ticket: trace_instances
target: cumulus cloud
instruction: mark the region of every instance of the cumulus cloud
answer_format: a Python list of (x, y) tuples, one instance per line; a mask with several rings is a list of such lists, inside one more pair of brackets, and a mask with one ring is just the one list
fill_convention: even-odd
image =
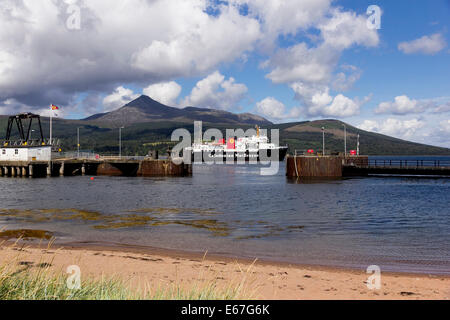
[(282, 1), (276, 0), (231, 0), (230, 2), (239, 6), (245, 6), (248, 10), (248, 15), (260, 21), (262, 33), (264, 34), (260, 44), (265, 49), (270, 49), (274, 47), (274, 42), (279, 35), (289, 35), (295, 34), (300, 30), (306, 30), (311, 27), (316, 25), (322, 20), (324, 15), (329, 11), (331, 0), (286, 0)]
[(240, 14), (237, 6), (221, 4), (219, 13), (214, 16), (206, 12), (210, 2), (206, 0), (168, 0), (112, 2), (108, 0), (78, 1), (81, 11), (81, 30), (69, 30), (66, 25), (68, 4), (62, 1), (43, 1), (5, 0), (0, 3), (0, 100), (13, 99), (29, 105), (46, 105), (50, 102), (64, 104), (73, 98), (74, 94), (87, 91), (110, 92), (118, 86), (128, 83), (157, 83), (171, 80), (177, 77), (197, 76), (224, 63), (245, 57), (247, 51), (252, 51), (256, 42), (261, 39), (260, 22), (253, 17)]
[(308, 48), (307, 43), (301, 43), (291, 47), (280, 49), (275, 53), (271, 59), (265, 62), (262, 66), (271, 70), (266, 77), (275, 83), (289, 83), (294, 82), (317, 83), (327, 82), (330, 78), (333, 70), (339, 59), (339, 54), (332, 52), (327, 48), (323, 46), (316, 48)]
[(376, 113), (381, 114), (389, 114), (404, 115), (414, 113), (421, 113), (427, 111), (435, 113), (442, 113), (450, 111), (450, 101), (446, 101), (442, 103), (439, 102), (440, 98), (432, 99), (426, 99), (418, 100), (412, 99), (405, 95), (395, 97), (393, 102), (381, 102), (375, 110)]
[(294, 119), (299, 117), (300, 113), (300, 108), (296, 107), (291, 108), (289, 112), (286, 112), (286, 108), (284, 104), (272, 97), (268, 97), (256, 103), (256, 112), (272, 120)]
[(333, 48), (343, 50), (355, 45), (359, 45), (369, 47), (377, 46), (379, 42), (379, 36), (375, 29), (371, 29), (367, 28), (367, 15), (358, 15), (354, 12), (348, 11), (342, 11), (338, 9), (334, 9), (331, 15), (331, 18), (326, 20), (318, 26), (324, 41), (324, 44)]
[(440, 131), (444, 132), (446, 134), (450, 134), (450, 119), (448, 120), (444, 120), (440, 122)]
[(376, 113), (406, 114), (413, 113), (419, 113), (424, 111), (427, 106), (427, 103), (422, 103), (416, 100), (410, 98), (405, 95), (395, 97), (394, 102), (381, 102), (375, 110)]
[(332, 88), (337, 91), (346, 91), (352, 88), (354, 84), (361, 76), (362, 72), (358, 67), (351, 65), (344, 65), (342, 66), (341, 67), (342, 71), (336, 74), (333, 80), (332, 81)]
[[(190, 75), (206, 72), (223, 62), (230, 62), (242, 56), (244, 52), (253, 50), (254, 42), (261, 37), (260, 28), (258, 21), (247, 16), (241, 15), (236, 7), (220, 5), (220, 16), (212, 17), (203, 12), (206, 7), (207, 1), (174, 1), (169, 5), (160, 3), (158, 13), (159, 15), (165, 9), (171, 10), (171, 17), (166, 16), (167, 22), (159, 21), (171, 29), (164, 40), (154, 40), (146, 47), (133, 54), (132, 65), (137, 68), (151, 73), (162, 74), (166, 76), (175, 77)], [(173, 24), (169, 21), (178, 21)]]
[(237, 107), (238, 103), (244, 98), (248, 90), (248, 89), (244, 84), (236, 83), (235, 79), (231, 77), (227, 80), (220, 72), (216, 71), (200, 81), (199, 81), (193, 89), (190, 95), (183, 100), (183, 104), (191, 106), (209, 108), (228, 110)]
[(370, 120), (366, 120), (361, 124), (358, 127), (363, 130), (376, 132), (392, 136), (403, 139), (409, 139), (413, 137), (417, 131), (425, 126), (426, 122), (422, 120), (416, 119), (405, 120), (401, 120), (393, 118), (389, 118), (381, 121)]
[(173, 106), (177, 105), (177, 99), (182, 91), (182, 87), (174, 81), (166, 82), (151, 85), (143, 89), (143, 94), (144, 94), (161, 103), (166, 105)]
[[(208, 0), (155, 0), (151, 1), (133, 0), (122, 2), (78, 0), (75, 4), (80, 7), (81, 19), (80, 30), (67, 28), (69, 16), (67, 9), (74, 1), (48, 1), (5, 0), (0, 3), (0, 101), (12, 99), (27, 105), (45, 106), (50, 102), (66, 105), (78, 95), (86, 92), (105, 93), (127, 84), (144, 85), (168, 82), (180, 77), (205, 76), (225, 63), (248, 59), (248, 55), (256, 50), (271, 56), (280, 36), (296, 35), (300, 32), (309, 33), (310, 27), (320, 30), (322, 44), (317, 48), (309, 48), (302, 45), (293, 48), (281, 49), (268, 65), (272, 69), (269, 76), (274, 82), (311, 81), (328, 81), (342, 49), (355, 45), (374, 46), (378, 40), (377, 33), (362, 26), (364, 16), (331, 8), (332, 0), (251, 0), (232, 0), (228, 2), (216, 2)], [(294, 58), (291, 64), (283, 65), (283, 57)], [(110, 96), (107, 100), (108, 108), (116, 106)]]
[(367, 17), (353, 12), (345, 12), (337, 9), (331, 11), (330, 16), (322, 20), (318, 26), (321, 41), (316, 47), (309, 47), (305, 42), (286, 48), (280, 49), (269, 59), (263, 63), (262, 67), (270, 69), (266, 77), (275, 83), (287, 83), (294, 90), (296, 99), (302, 102), (308, 115), (317, 116), (327, 116), (346, 117), (359, 114), (361, 105), (366, 102), (368, 98), (362, 100), (349, 98), (340, 93), (333, 97), (330, 93), (330, 87), (337, 91), (346, 91), (359, 79), (361, 72), (356, 66), (342, 66), (342, 71), (336, 75), (333, 75), (343, 51), (356, 45), (371, 47), (377, 46), (379, 42), (379, 37), (376, 31), (366, 27)]
[(441, 33), (437, 33), (428, 36), (424, 36), (420, 38), (407, 42), (402, 42), (398, 44), (398, 49), (404, 53), (407, 54), (419, 53), (424, 54), (435, 54), (443, 50), (446, 46), (446, 42), (444, 38)]
[(305, 43), (300, 43), (291, 47), (279, 49), (273, 57), (265, 62), (262, 66), (271, 69), (267, 77), (275, 83), (289, 83), (294, 82), (317, 83), (323, 83), (329, 81), (343, 50), (347, 49), (355, 45), (362, 45), (368, 47), (373, 47), (378, 45), (379, 39), (377, 31), (368, 29), (366, 25), (367, 16), (361, 16), (351, 12), (343, 12), (339, 10), (335, 10), (332, 14), (331, 18), (325, 20), (317, 27), (321, 32), (322, 42), (316, 47), (311, 48)]
[(61, 108), (57, 111), (51, 111), (50, 105), (38, 108), (22, 103), (14, 99), (6, 99), (0, 103), (0, 115), (15, 115), (21, 113), (33, 112), (34, 113), (40, 115), (44, 117), (48, 117), (51, 115), (55, 117), (63, 117), (67, 116), (71, 112), (76, 109), (75, 105), (68, 104), (63, 106), (61, 105), (57, 105)]
[(301, 83), (294, 83), (290, 86), (296, 94), (297, 99), (303, 102), (304, 106), (304, 110), (307, 115), (312, 116), (336, 117), (340, 118), (353, 116), (359, 114), (361, 106), (367, 102), (370, 98), (369, 96), (361, 100), (357, 98), (353, 99), (347, 97), (342, 94), (339, 94), (333, 97), (329, 92), (331, 90), (326, 86), (317, 86), (305, 85)]
[(450, 112), (450, 101), (446, 101), (448, 102), (445, 102), (436, 106), (432, 111), (432, 112), (437, 113), (443, 113)]
[(111, 111), (121, 107), (126, 104), (139, 97), (139, 94), (136, 94), (130, 89), (125, 88), (121, 86), (114, 90), (114, 92), (107, 96), (103, 99), (104, 112)]

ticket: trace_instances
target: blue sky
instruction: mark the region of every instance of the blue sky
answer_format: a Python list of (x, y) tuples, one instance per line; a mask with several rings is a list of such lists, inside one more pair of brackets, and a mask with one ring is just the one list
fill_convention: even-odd
[[(29, 0), (1, 2), (0, 33), (0, 114), (32, 109), (45, 114), (49, 103), (60, 104), (63, 117), (82, 118), (94, 113), (114, 110), (143, 93), (157, 100), (179, 108), (189, 105), (239, 112), (257, 113), (275, 122), (285, 122), (331, 118), (336, 118), (364, 129), (415, 141), (450, 147), (450, 0), (419, 1), (310, 0), (287, 0), (280, 3), (274, 0), (239, 0), (221, 1), (199, 0), (146, 2), (131, 0), (113, 4), (107, 1), (42, 1), (39, 5)], [(381, 8), (381, 30), (368, 29), (366, 10), (371, 4)]]

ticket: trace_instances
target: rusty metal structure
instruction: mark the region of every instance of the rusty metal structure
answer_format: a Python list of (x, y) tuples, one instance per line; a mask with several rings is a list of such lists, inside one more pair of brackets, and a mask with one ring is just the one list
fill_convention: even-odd
[(421, 159), (397, 160), (387, 159), (371, 159), (367, 156), (303, 156), (294, 156), (287, 157), (286, 174), (288, 178), (306, 179), (337, 178), (353, 176), (387, 176), (391, 175), (408, 176), (423, 176), (446, 177), (450, 176), (450, 161), (431, 159), (427, 160)]

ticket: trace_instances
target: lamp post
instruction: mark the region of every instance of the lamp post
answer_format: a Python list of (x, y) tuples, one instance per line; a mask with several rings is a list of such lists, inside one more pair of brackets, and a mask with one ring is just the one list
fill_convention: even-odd
[(30, 132), (30, 138), (29, 138), (32, 143), (32, 133), (36, 131), (32, 129)]
[(357, 154), (359, 157), (360, 149), (360, 136), (358, 133), (357, 138)]
[(80, 127), (78, 127), (77, 130), (77, 158), (81, 157), (80, 156)]
[(323, 139), (323, 151), (322, 156), (325, 156), (325, 129), (326, 128), (322, 127)]
[(344, 157), (346, 157), (347, 153), (347, 141), (346, 126), (345, 124), (341, 124), (344, 126)]
[(119, 130), (119, 157), (122, 158), (122, 145), (121, 130), (125, 128), (124, 127), (120, 127)]

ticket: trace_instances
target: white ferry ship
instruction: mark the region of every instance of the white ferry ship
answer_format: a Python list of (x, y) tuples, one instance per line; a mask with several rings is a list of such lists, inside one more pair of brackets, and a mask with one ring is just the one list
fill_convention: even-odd
[(269, 142), (269, 138), (260, 134), (260, 128), (256, 127), (257, 134), (253, 136), (249, 137), (230, 138), (226, 142), (224, 138), (216, 142), (210, 142), (194, 143), (191, 148), (186, 148), (184, 152), (191, 152), (193, 162), (202, 162), (227, 161), (237, 161), (254, 162), (275, 160), (284, 161), (288, 148), (287, 146), (279, 146)]

